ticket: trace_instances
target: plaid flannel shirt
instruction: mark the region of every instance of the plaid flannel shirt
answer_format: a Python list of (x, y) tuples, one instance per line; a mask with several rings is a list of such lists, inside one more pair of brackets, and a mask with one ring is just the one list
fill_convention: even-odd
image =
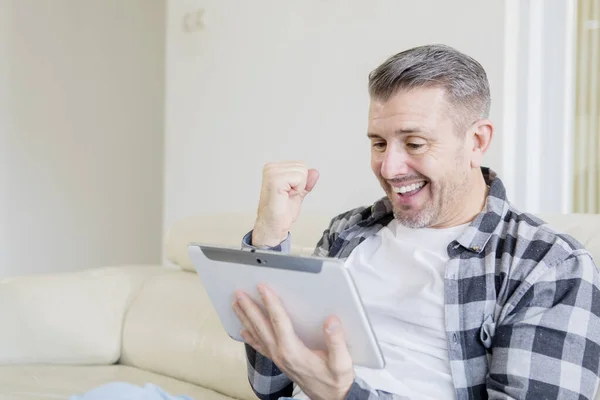
[[(447, 247), (449, 258), (445, 274), (445, 325), (449, 361), (457, 399), (581, 399), (593, 400), (599, 383), (600, 353), (600, 281), (598, 271), (588, 251), (572, 237), (556, 232), (534, 216), (517, 211), (508, 202), (503, 184), (490, 169), (482, 168), (486, 181), (490, 188), (485, 207), (464, 232)], [(314, 254), (318, 256), (345, 258), (366, 238), (375, 234), (393, 219), (391, 204), (385, 197), (370, 207), (361, 207), (335, 217), (320, 239)], [(273, 362), (246, 345), (249, 381), (259, 399), (275, 399), (292, 395), (294, 385)], [(348, 399), (361, 400), (406, 399), (400, 394), (392, 394), (376, 390), (357, 378), (350, 389)], [(290, 246), (289, 237), (272, 251), (288, 251)], [(251, 247), (251, 232), (243, 238), (243, 248)]]

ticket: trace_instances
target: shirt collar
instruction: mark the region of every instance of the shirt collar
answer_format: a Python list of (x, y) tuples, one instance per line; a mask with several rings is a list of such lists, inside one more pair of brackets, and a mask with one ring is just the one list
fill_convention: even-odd
[(460, 245), (469, 250), (478, 253), (483, 251), (487, 243), (506, 216), (509, 210), (510, 206), (503, 183), (494, 171), (485, 167), (481, 167), (486, 184), (490, 187), (483, 210), (477, 215), (466, 230), (456, 240)]
[[(473, 252), (480, 253), (485, 247), (490, 238), (506, 215), (510, 207), (506, 194), (505, 188), (501, 180), (497, 176), (496, 172), (489, 168), (485, 167), (481, 167), (482, 172), (485, 182), (489, 186), (489, 190), (483, 210), (475, 217), (468, 227), (456, 240), (463, 247)], [(369, 215), (367, 217), (367, 225), (371, 225), (377, 223), (389, 222), (393, 214), (393, 208), (387, 196), (377, 201), (371, 206)]]

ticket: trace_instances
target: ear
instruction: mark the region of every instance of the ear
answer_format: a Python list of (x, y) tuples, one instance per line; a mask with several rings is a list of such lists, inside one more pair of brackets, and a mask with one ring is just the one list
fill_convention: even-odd
[(481, 167), (484, 155), (485, 155), (491, 143), (493, 135), (493, 127), (492, 122), (486, 119), (484, 120), (480, 120), (475, 123), (468, 132), (468, 134), (471, 138), (470, 142), (472, 143), (471, 154), (471, 166), (473, 169), (477, 169)]

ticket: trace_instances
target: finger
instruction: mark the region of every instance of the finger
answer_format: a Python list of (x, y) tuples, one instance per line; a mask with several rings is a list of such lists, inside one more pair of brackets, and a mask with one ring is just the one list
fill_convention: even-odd
[(305, 191), (308, 193), (308, 192), (312, 191), (312, 190), (316, 184), (319, 178), (319, 172), (315, 169), (311, 169), (307, 171), (309, 172), (308, 173)]
[(242, 329), (240, 332), (240, 336), (244, 339), (245, 342), (252, 345), (256, 350), (256, 347), (260, 347), (260, 344), (256, 337), (252, 335), (250, 331), (246, 329)]
[(254, 301), (246, 294), (242, 292), (236, 292), (237, 304), (246, 317), (249, 325), (253, 328), (253, 332), (256, 334), (253, 336), (267, 348), (271, 348), (276, 342), (270, 322), (263, 312)]
[(340, 375), (353, 368), (353, 364), (347, 345), (342, 325), (337, 317), (329, 317), (324, 325), (325, 339), (328, 351), (328, 363), (329, 367), (334, 374)]
[(283, 171), (272, 177), (267, 177), (263, 179), (270, 182), (270, 189), (273, 189), (293, 195), (299, 194), (303, 193), (306, 186), (307, 173), (306, 169), (295, 169), (293, 170), (289, 170)]
[(305, 190), (306, 186), (307, 178), (308, 174), (306, 169), (294, 169), (286, 171), (284, 176), (282, 177), (286, 182), (289, 186), (289, 191), (295, 191), (301, 193)]
[(276, 342), (282, 346), (288, 347), (296, 337), (291, 321), (281, 302), (275, 293), (265, 285), (258, 285), (258, 289), (261, 294), (261, 298), (267, 312), (267, 315), (270, 320)]
[(259, 353), (267, 357), (270, 357), (268, 353), (267, 353), (262, 345), (248, 330), (244, 329), (240, 332), (240, 335), (246, 344), (247, 344)]
[(304, 165), (291, 165), (287, 166), (281, 166), (280, 168), (270, 171), (270, 175), (277, 177), (281, 177), (287, 180), (291, 177), (296, 177), (296, 181), (299, 178), (306, 177), (308, 172), (308, 168)]
[(258, 336), (251, 322), (248, 318), (245, 313), (240, 307), (236, 300), (234, 302), (232, 307), (236, 315), (242, 324), (245, 330), (246, 330), (255, 338), (259, 337)]

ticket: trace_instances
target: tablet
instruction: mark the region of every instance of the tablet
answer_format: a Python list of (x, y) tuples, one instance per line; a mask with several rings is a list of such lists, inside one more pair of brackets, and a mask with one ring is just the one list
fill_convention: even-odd
[(323, 329), (324, 322), (330, 315), (335, 315), (341, 320), (350, 354), (355, 365), (377, 369), (385, 368), (385, 361), (355, 285), (349, 272), (341, 259), (299, 256), (267, 251), (233, 249), (192, 243), (187, 247), (190, 258), (227, 334), (236, 341), (243, 341), (239, 334), (243, 326), (232, 309), (235, 291), (241, 289), (257, 302), (264, 311), (256, 286), (261, 283), (265, 284), (277, 294), (290, 318), (296, 333), (306, 346), (312, 349), (326, 350)]

